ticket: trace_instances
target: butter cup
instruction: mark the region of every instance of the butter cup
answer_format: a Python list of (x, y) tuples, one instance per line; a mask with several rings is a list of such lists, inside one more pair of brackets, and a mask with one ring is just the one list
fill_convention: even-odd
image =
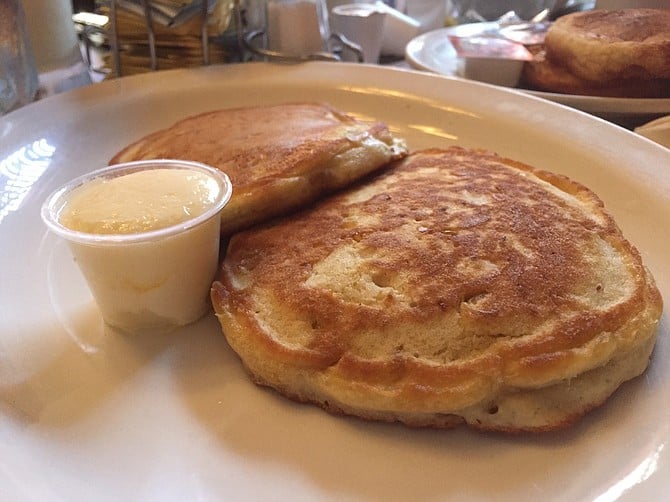
[[(131, 333), (168, 331), (196, 321), (210, 309), (209, 292), (218, 264), (220, 237), (220, 213), (231, 197), (232, 185), (227, 175), (216, 169), (196, 162), (163, 159), (123, 163), (98, 170), (74, 179), (51, 194), (42, 205), (41, 216), (48, 228), (66, 241), (91, 291), (105, 322), (112, 326)], [(211, 205), (201, 214), (166, 227), (131, 233), (108, 234), (83, 232), (66, 227), (61, 222), (62, 213), (73, 191), (91, 182), (118, 177), (141, 171), (154, 169), (171, 169), (190, 170), (205, 174), (217, 183), (218, 191)]]

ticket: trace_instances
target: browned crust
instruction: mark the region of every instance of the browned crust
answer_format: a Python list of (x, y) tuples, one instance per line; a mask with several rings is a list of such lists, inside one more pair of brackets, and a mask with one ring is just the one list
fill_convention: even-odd
[[(335, 196), (289, 219), (234, 236), (212, 292), (213, 304), (228, 340), (257, 380), (297, 399), (366, 418), (401, 421), (413, 425), (455, 424), (454, 415), (483, 430), (549, 430), (568, 424), (607, 398), (622, 383), (645, 369), (662, 309), (662, 299), (637, 250), (625, 239), (595, 193), (568, 179), (488, 152), (450, 148), (415, 153), (356, 190)], [(353, 299), (336, 283), (349, 273), (332, 267), (329, 273), (340, 278), (313, 285), (318, 269), (340, 250), (356, 249), (375, 283), (391, 289), (368, 304), (365, 296)], [(524, 407), (536, 406), (535, 416), (486, 421), (486, 409), (493, 401), (521, 399)], [(575, 400), (565, 387), (593, 371), (616, 364), (593, 381), (606, 387)], [(543, 395), (554, 391), (564, 402), (560, 410), (543, 401)], [(436, 351), (435, 340), (443, 338), (444, 348)], [(361, 197), (372, 186), (374, 197)]]
[[(289, 386), (264, 380), (245, 366), (248, 375), (256, 385), (269, 387), (293, 401), (304, 404), (315, 404), (333, 415), (351, 416), (370, 421), (378, 421), (390, 423), (401, 423), (409, 427), (420, 428), (450, 429), (463, 425), (481, 432), (493, 432), (511, 434), (552, 432), (572, 426), (590, 412), (604, 405), (610, 396), (616, 392), (621, 384), (640, 375), (646, 367), (655, 343), (655, 337), (651, 337), (633, 352), (621, 354), (620, 359), (638, 359), (632, 371), (622, 372), (612, 371), (611, 367), (615, 367), (618, 361), (610, 362), (605, 367), (597, 368), (570, 380), (561, 382), (548, 388), (528, 391), (512, 389), (510, 393), (512, 397), (516, 397), (531, 408), (531, 413), (538, 414), (546, 413), (546, 403), (556, 399), (552, 406), (560, 411), (539, 420), (529, 420), (514, 411), (514, 405), (507, 402), (510, 395), (501, 394), (494, 399), (468, 410), (459, 410), (448, 413), (438, 411), (433, 413), (409, 412), (395, 412), (352, 407), (322, 395), (302, 394)], [(605, 389), (595, 393), (590, 400), (582, 400), (583, 395), (572, 387), (597, 385), (599, 379), (612, 382)], [(496, 417), (501, 409), (510, 409), (516, 416), (512, 420), (506, 419), (500, 420)], [(541, 396), (544, 391), (547, 395)]]

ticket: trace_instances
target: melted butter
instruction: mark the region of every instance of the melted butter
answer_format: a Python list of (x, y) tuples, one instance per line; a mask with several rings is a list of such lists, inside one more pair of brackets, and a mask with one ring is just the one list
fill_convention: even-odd
[(219, 191), (216, 181), (204, 173), (178, 169), (159, 169), (140, 171), (114, 178), (97, 180), (82, 186), (73, 191), (60, 216), (60, 223), (73, 230), (97, 234), (129, 234), (161, 229), (184, 222), (205, 212), (214, 204)]

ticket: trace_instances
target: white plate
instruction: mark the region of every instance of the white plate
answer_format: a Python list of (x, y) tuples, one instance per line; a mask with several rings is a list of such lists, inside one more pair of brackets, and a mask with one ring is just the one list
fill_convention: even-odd
[(670, 115), (668, 115), (655, 120), (636, 128), (635, 132), (664, 146), (670, 149)]
[[(617, 98), (573, 95), (545, 92), (522, 90), (525, 92), (590, 113), (625, 126), (632, 128), (665, 114), (670, 114), (670, 99)], [(486, 23), (474, 23), (439, 29), (425, 33), (416, 37), (407, 44), (405, 52), (405, 57), (408, 63), (418, 69), (429, 71), (448, 76), (457, 76), (458, 72), (456, 53), (447, 36), (454, 35), (464, 37), (481, 35), (496, 29), (498, 24), (491, 22)]]
[(648, 140), (586, 114), (546, 101), (500, 88), (420, 72), (340, 63), (277, 65), (260, 63), (165, 72), (116, 80), (49, 98), (0, 118), (0, 236), (2, 263), (0, 281), (0, 495), (3, 500), (471, 500), (614, 500), (664, 500), (670, 475), (670, 344), (666, 316), (653, 362), (645, 376), (623, 386), (607, 404), (567, 431), (547, 435), (508, 437), (458, 430), (446, 431), (422, 430), (331, 416), (313, 406), (295, 404), (250, 382), (211, 314), (195, 325), (166, 336), (132, 338), (106, 329), (64, 244), (46, 232), (38, 213), (45, 196), (68, 179), (103, 165), (118, 150), (140, 136), (183, 117), (214, 108), (286, 101), (322, 100), (362, 117), (383, 119), (414, 148), (457, 144), (488, 148), (537, 166), (565, 173), (597, 190), (628, 236), (638, 246), (666, 298), (670, 298), (670, 198), (670, 152)]

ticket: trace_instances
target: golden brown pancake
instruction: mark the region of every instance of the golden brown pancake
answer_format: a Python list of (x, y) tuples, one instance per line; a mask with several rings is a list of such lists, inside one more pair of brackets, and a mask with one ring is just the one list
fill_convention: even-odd
[(578, 12), (558, 18), (548, 31), (545, 40), (549, 60), (567, 68), (574, 74), (586, 80), (605, 82), (610, 80), (634, 78), (651, 79), (670, 79), (670, 10), (662, 9), (641, 9), (601, 10)]
[(168, 128), (149, 135), (126, 147), (111, 159), (110, 164), (137, 160), (163, 158), (190, 160), (207, 164), (222, 170), (230, 177), (233, 187), (232, 198), (222, 212), (222, 234), (226, 235), (286, 212), (313, 201), (324, 194), (340, 188), (406, 154), (407, 150), (403, 141), (393, 136), (386, 125), (380, 122), (364, 122), (324, 104), (316, 103), (291, 103), (285, 104), (217, 110), (186, 118)]
[(269, 386), (295, 400), (314, 403), (331, 412), (418, 426), (450, 427), (463, 423), (478, 429), (510, 432), (551, 430), (568, 425), (607, 399), (623, 382), (643, 373), (649, 361), (662, 308), (661, 297), (637, 250), (625, 239), (597, 196), (577, 182), (490, 153), (456, 148), (416, 152), (360, 183), (294, 215), (235, 235), (231, 240), (219, 276), (212, 289), (212, 301), (227, 340), (257, 384)]
[(670, 97), (670, 10), (650, 9), (624, 9), (620, 10), (596, 10), (573, 13), (559, 18), (549, 27), (543, 45), (536, 51), (534, 60), (525, 64), (522, 79), (522, 86), (532, 89), (570, 94), (636, 98), (661, 98)]

